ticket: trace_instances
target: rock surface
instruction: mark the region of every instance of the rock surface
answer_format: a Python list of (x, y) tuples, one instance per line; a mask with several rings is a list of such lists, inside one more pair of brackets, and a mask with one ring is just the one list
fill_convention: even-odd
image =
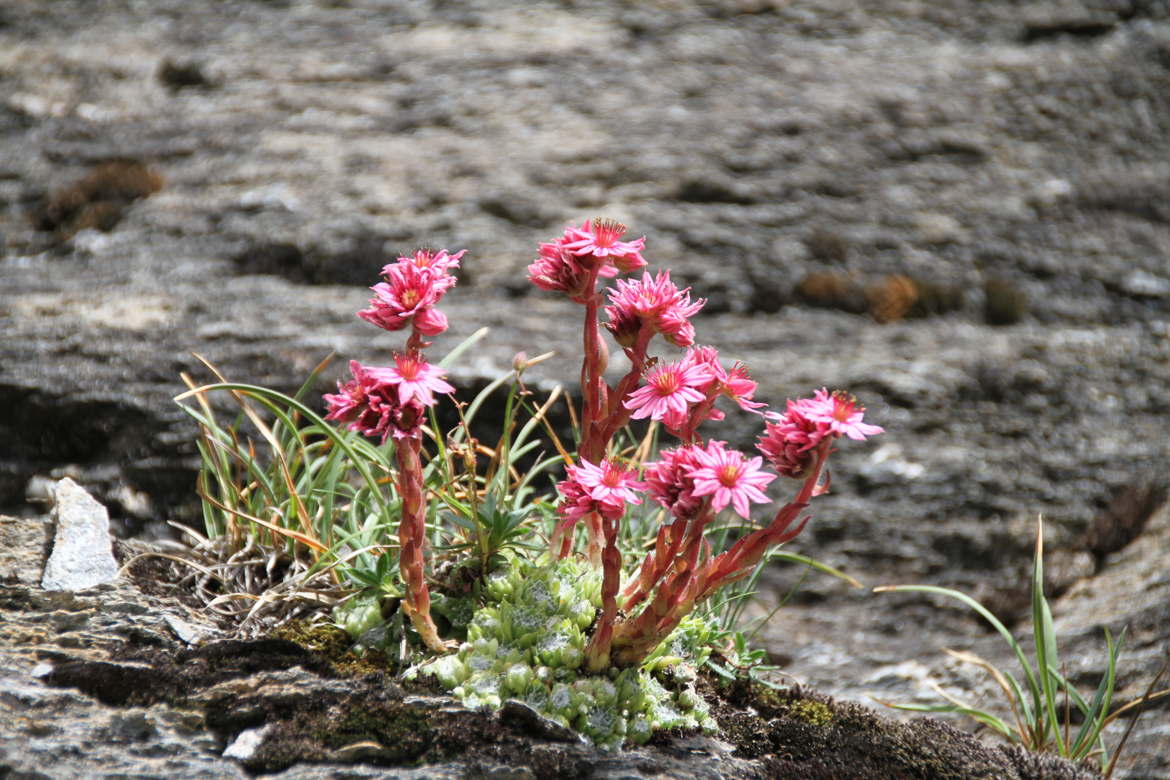
[(85, 590), (111, 581), (117, 576), (118, 567), (113, 555), (107, 509), (70, 478), (64, 478), (54, 485), (54, 504), (52, 520), (55, 531), (52, 551), (45, 565), (41, 585), (44, 589), (76, 591)]
[(533, 728), (527, 719), (468, 710), (449, 697), (409, 695), (382, 671), (340, 678), (325, 657), (285, 640), (234, 641), (213, 637), (199, 646), (188, 646), (173, 633), (172, 622), (200, 619), (173, 600), (149, 597), (124, 578), (79, 593), (43, 591), (28, 581), (41, 562), (38, 549), (17, 546), (39, 538), (43, 519), (0, 517), (0, 698), (7, 716), (0, 731), (0, 775), (18, 777), (132, 776), (146, 778), (256, 777), (303, 778), (352, 777), (415, 778), (512, 777), (525, 778), (654, 776), (722, 780), (855, 777), (864, 778), (934, 777), (1047, 780), (1089, 780), (1094, 775), (1055, 758), (1031, 756), (1018, 749), (986, 746), (967, 735), (929, 718), (900, 725), (854, 705), (840, 705), (803, 693), (794, 700), (814, 707), (817, 718), (773, 703), (758, 715), (745, 706), (723, 706), (715, 712), (727, 736), (663, 735), (643, 748), (607, 753)]
[[(888, 433), (866, 446), (843, 446), (834, 463), (834, 494), (817, 500), (814, 523), (793, 546), (873, 584), (907, 580), (963, 587), (1009, 618), (1020, 616), (1035, 515), (1047, 518), (1053, 590), (1129, 574), (1131, 552), (1160, 549), (1141, 529), (1155, 507), (1140, 503), (1114, 514), (1110, 508), (1133, 492), (1156, 495), (1170, 458), (1170, 14), (1162, 2), (1013, 3), (981, 0), (777, 3), (764, 0), (394, 3), (373, 0), (218, 3), (65, 0), (0, 8), (0, 416), (0, 506), (35, 515), (36, 478), (72, 476), (106, 503), (121, 534), (193, 513), (193, 425), (172, 403), (182, 370), (210, 379), (190, 352), (202, 354), (232, 378), (293, 391), (326, 352), (338, 352), (330, 382), (350, 357), (376, 363), (398, 342), (353, 318), (388, 253), (435, 245), (469, 251), (440, 352), (486, 323), (495, 331), (458, 374), (471, 385), (507, 368), (515, 351), (557, 349), (561, 356), (532, 370), (544, 382), (573, 377), (573, 310), (523, 282), (535, 245), (569, 222), (608, 214), (648, 237), (649, 258), (708, 299), (699, 338), (748, 363), (772, 403), (824, 385), (852, 389)], [(960, 610), (859, 592), (813, 578), (766, 629), (771, 651), (788, 672), (834, 695), (912, 698), (941, 667), (935, 649), (984, 640), (979, 622)], [(1166, 775), (1165, 754), (1132, 752), (1132, 777)], [(1169, 618), (1146, 615), (1149, 649), (1167, 645)], [(800, 575), (783, 569), (770, 575), (765, 600), (781, 597)], [(719, 436), (750, 445), (753, 421), (735, 417)], [(1165, 706), (1144, 715), (1138, 735), (1165, 730)], [(1158, 653), (1135, 654), (1134, 680), (1152, 677)], [(1130, 600), (1118, 596), (1099, 621), (1124, 620)], [(1103, 548), (1102, 522), (1131, 529)]]

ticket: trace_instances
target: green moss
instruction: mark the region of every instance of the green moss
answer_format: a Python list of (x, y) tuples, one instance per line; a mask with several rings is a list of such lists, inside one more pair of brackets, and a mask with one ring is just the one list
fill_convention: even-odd
[(822, 726), (831, 722), (834, 715), (828, 706), (820, 702), (809, 699), (799, 699), (792, 702), (789, 706), (788, 711), (791, 716), (798, 718), (812, 725)]
[(302, 647), (320, 654), (338, 676), (358, 676), (390, 669), (392, 665), (382, 653), (376, 650), (366, 650), (360, 654), (355, 652), (353, 643), (348, 632), (333, 623), (311, 623), (307, 621), (293, 620), (280, 626), (273, 631), (271, 636), (293, 642)]
[(398, 707), (348, 710), (337, 722), (319, 730), (314, 736), (326, 746), (335, 749), (359, 742), (376, 742), (383, 747), (382, 759), (394, 763), (411, 761), (419, 757), (429, 749), (433, 741), (433, 731), (430, 720), (430, 713), (405, 706)]
[(331, 661), (347, 653), (352, 643), (347, 633), (332, 623), (312, 623), (302, 620), (292, 620), (276, 628), (270, 636), (291, 641), (305, 648), (319, 653)]

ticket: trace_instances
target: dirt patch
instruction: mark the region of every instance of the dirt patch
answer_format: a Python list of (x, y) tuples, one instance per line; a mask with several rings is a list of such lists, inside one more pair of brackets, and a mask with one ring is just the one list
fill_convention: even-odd
[(926, 718), (904, 723), (879, 717), (875, 712), (852, 703), (838, 702), (822, 694), (798, 689), (776, 690), (741, 680), (731, 684), (713, 684), (716, 717), (728, 738), (736, 745), (737, 754), (761, 759), (772, 777), (836, 778), (846, 776), (859, 779), (926, 778), (1000, 778), (1016, 775), (1026, 778), (1071, 778), (1091, 776), (1092, 772), (1049, 757), (1034, 757), (1013, 746), (988, 746), (940, 721)]
[(162, 189), (164, 182), (162, 175), (138, 160), (120, 159), (99, 164), (78, 180), (49, 194), (30, 216), (37, 228), (44, 231), (54, 231), (60, 240), (65, 240), (80, 230), (89, 228), (109, 232), (120, 222), (126, 209), (135, 201), (148, 197)]

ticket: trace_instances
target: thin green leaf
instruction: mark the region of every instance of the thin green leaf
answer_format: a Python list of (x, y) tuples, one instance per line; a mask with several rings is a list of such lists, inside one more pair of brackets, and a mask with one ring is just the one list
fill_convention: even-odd
[[(940, 595), (958, 600), (973, 610), (982, 617), (1000, 634), (1013, 650), (1019, 662), (1034, 700), (1038, 702), (1041, 700), (1041, 689), (1028, 659), (1016, 639), (1000, 620), (976, 600), (959, 591), (938, 586), (918, 585), (896, 585), (875, 587), (873, 592), (919, 592)], [(1021, 697), (1021, 702), (1025, 707), (1028, 703)]]
[(1054, 628), (1050, 609), (1044, 593), (1043, 552), (1043, 523), (1041, 518), (1038, 522), (1031, 583), (1034, 643), (1046, 717), (1040, 722), (1042, 742), (1046, 743), (1049, 735), (1055, 740), (1059, 754), (1063, 755), (1066, 751), (1063, 734), (1059, 726), (1061, 719), (1058, 709), (1058, 687), (1053, 673), (1059, 674), (1059, 661), (1056, 649)]
[(490, 332), (490, 328), (486, 327), (482, 327), (473, 333), (447, 353), (438, 363), (439, 367), (448, 368), (451, 366), (469, 349), (484, 338)]
[(829, 565), (810, 557), (778, 549), (772, 552), (770, 560), (779, 560), (807, 566), (841, 580), (856, 588), (862, 588), (863, 584), (853, 577)]

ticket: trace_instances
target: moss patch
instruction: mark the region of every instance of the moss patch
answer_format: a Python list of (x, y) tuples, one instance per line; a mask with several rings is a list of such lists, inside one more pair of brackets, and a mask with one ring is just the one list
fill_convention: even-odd
[(362, 653), (355, 652), (353, 640), (345, 630), (331, 623), (321, 622), (317, 623), (295, 620), (284, 624), (273, 631), (271, 636), (292, 642), (320, 656), (330, 667), (335, 674), (342, 677), (355, 677), (379, 673), (393, 673), (395, 664), (376, 648), (365, 649)]
[[(847, 777), (857, 780), (904, 780), (928, 778), (932, 780), (988, 780), (1006, 778), (1058, 780), (1091, 777), (1096, 774), (1053, 756), (1036, 756), (1014, 746), (990, 746), (938, 720), (923, 718), (904, 723), (887, 719), (857, 704), (836, 701), (817, 693), (795, 689), (777, 690), (743, 680), (728, 684), (721, 680), (708, 680), (709, 692), (718, 701), (712, 710), (726, 738), (736, 745), (736, 755), (761, 760), (769, 777), (823, 779)], [(759, 718), (751, 715), (748, 707), (759, 713)]]

